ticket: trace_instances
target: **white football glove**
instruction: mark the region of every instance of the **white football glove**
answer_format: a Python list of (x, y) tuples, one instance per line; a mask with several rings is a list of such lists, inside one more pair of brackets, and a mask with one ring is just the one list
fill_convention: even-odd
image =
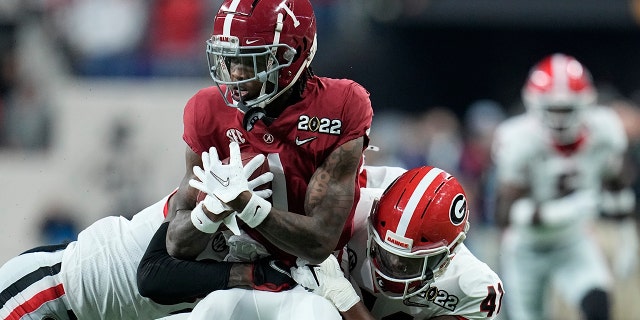
[(345, 312), (355, 305), (361, 299), (358, 295), (349, 280), (345, 278), (337, 260), (334, 255), (330, 255), (326, 260), (319, 265), (308, 264), (305, 260), (298, 258), (296, 261), (297, 267), (292, 267), (291, 272), (293, 279), (309, 291), (317, 294), (331, 301), (339, 311)]
[[(203, 151), (202, 155), (203, 169), (195, 165), (193, 169), (194, 174), (200, 180), (191, 179), (189, 182), (190, 185), (210, 195), (214, 195), (224, 203), (228, 203), (238, 197), (241, 192), (249, 190), (247, 178), (244, 173), (239, 146), (236, 142), (230, 142), (230, 153), (229, 164), (225, 165), (220, 161), (217, 151), (215, 147), (211, 147), (208, 153)], [(264, 161), (264, 155), (260, 155), (255, 158), (261, 157)]]
[[(549, 226), (558, 226), (565, 225), (592, 218), (597, 214), (597, 199), (594, 192), (590, 190), (579, 190), (560, 198), (547, 201), (539, 205), (539, 213), (542, 224)], [(517, 226), (531, 225), (534, 214), (536, 210), (536, 202), (530, 198), (520, 198), (513, 203), (510, 210), (510, 215), (511, 223)]]
[(541, 220), (545, 225), (552, 226), (557, 226), (570, 224), (579, 221), (592, 218), (596, 216), (598, 207), (597, 196), (593, 190), (578, 190), (564, 197), (545, 202), (540, 205), (540, 214)]
[(227, 243), (229, 247), (229, 251), (223, 260), (231, 262), (251, 262), (270, 255), (270, 254), (264, 246), (246, 233), (228, 236)]
[[(273, 190), (269, 189), (254, 191), (255, 188), (273, 180), (273, 174), (269, 172), (264, 173), (252, 180), (247, 181), (265, 160), (265, 156), (261, 154), (253, 157), (243, 168), (239, 146), (236, 142), (231, 142), (229, 164), (225, 165), (220, 161), (215, 147), (211, 147), (209, 152), (202, 152), (203, 169), (195, 165), (193, 169), (194, 175), (200, 180), (192, 179), (188, 183), (193, 187), (207, 194), (204, 205), (211, 212), (217, 214), (225, 210), (220, 211), (220, 204), (226, 210), (230, 209), (226, 203), (236, 198), (244, 191), (249, 191), (253, 194), (245, 209), (238, 215), (251, 227), (255, 227), (264, 220), (270, 211), (272, 205), (265, 199), (271, 196)], [(225, 218), (224, 223), (236, 234), (240, 234), (234, 213)], [(197, 226), (192, 217), (192, 222)]]

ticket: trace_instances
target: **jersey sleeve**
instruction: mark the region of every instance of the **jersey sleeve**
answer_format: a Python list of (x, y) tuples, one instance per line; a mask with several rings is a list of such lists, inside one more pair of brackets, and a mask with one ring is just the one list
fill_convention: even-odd
[(491, 270), (488, 266), (478, 267), (472, 272), (467, 272), (461, 275), (459, 279), (459, 285), (464, 295), (461, 300), (456, 309), (455, 314), (462, 316), (466, 319), (495, 319), (501, 310), (502, 300), (505, 291), (501, 280), (496, 273)]
[(153, 236), (138, 267), (137, 278), (138, 290), (141, 295), (161, 304), (174, 304), (184, 302), (194, 302), (197, 298), (202, 298), (212, 291), (226, 289), (232, 264), (228, 262), (220, 262), (211, 260), (195, 261), (189, 261), (174, 259), (168, 254), (165, 241), (169, 222), (164, 222)]
[(236, 118), (237, 114), (236, 109), (228, 107), (221, 102), (218, 89), (213, 87), (209, 87), (200, 90), (187, 101), (183, 113), (183, 139), (194, 152), (199, 154), (204, 151), (208, 151), (208, 147), (219, 145), (215, 139), (225, 135), (215, 131), (224, 127), (219, 123), (222, 121), (230, 121)]
[(350, 85), (346, 88), (342, 120), (344, 122), (342, 128), (346, 128), (347, 130), (341, 134), (341, 139), (338, 144), (341, 145), (348, 141), (355, 139), (361, 136), (365, 136), (364, 147), (368, 146), (369, 138), (368, 136), (372, 121), (373, 115), (373, 111), (368, 91), (363, 87), (357, 83), (352, 81)]

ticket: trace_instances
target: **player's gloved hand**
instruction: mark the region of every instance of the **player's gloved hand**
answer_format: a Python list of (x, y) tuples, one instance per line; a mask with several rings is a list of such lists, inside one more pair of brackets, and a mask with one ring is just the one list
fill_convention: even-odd
[(360, 299), (352, 285), (345, 277), (335, 256), (331, 255), (319, 265), (308, 264), (305, 260), (298, 258), (296, 262), (297, 267), (291, 268), (292, 277), (301, 285), (309, 291), (313, 292), (331, 301), (339, 311), (344, 312), (348, 310), (356, 304)]
[(227, 238), (228, 253), (223, 260), (233, 262), (251, 262), (270, 255), (267, 249), (259, 242), (254, 239), (246, 233), (242, 233), (238, 235), (232, 235)]
[[(212, 147), (209, 153), (203, 151), (202, 156), (203, 168), (194, 165), (193, 172), (199, 180), (191, 179), (188, 183), (193, 187), (207, 194), (204, 201), (204, 205), (210, 212), (217, 214), (232, 209), (223, 202), (227, 199), (228, 193), (236, 194), (231, 200), (235, 199), (245, 188), (252, 193), (251, 206), (247, 205), (242, 212), (252, 210), (258, 214), (252, 215), (244, 219), (249, 226), (254, 227), (264, 220), (271, 208), (270, 202), (264, 200), (272, 195), (272, 189), (253, 190), (258, 187), (273, 180), (273, 173), (267, 172), (262, 174), (251, 181), (247, 181), (265, 160), (264, 155), (259, 155), (250, 160), (243, 168), (238, 143), (232, 142), (230, 146), (231, 155), (229, 165), (223, 165), (219, 159), (216, 148)], [(234, 214), (225, 217), (223, 221), (234, 234), (240, 234)], [(215, 168), (223, 168), (227, 175), (214, 173)], [(240, 187), (235, 190), (225, 189), (225, 185), (230, 188), (233, 183)], [(204, 219), (194, 219), (192, 213), (192, 221), (198, 228), (197, 222)], [(216, 190), (223, 193), (216, 195)], [(213, 230), (212, 226), (206, 230)], [(239, 176), (238, 171), (242, 172)], [(219, 195), (223, 195), (222, 199)]]
[(278, 292), (291, 289), (297, 285), (296, 281), (291, 277), (290, 268), (281, 261), (270, 257), (264, 257), (252, 263), (252, 277), (253, 289), (274, 292)]
[(581, 220), (593, 217), (597, 214), (597, 198), (595, 194), (592, 190), (578, 190), (560, 198), (547, 201), (537, 205), (533, 199), (527, 197), (516, 200), (511, 207), (510, 212), (511, 223), (517, 226), (522, 226), (534, 224), (534, 216), (538, 211), (540, 223), (547, 226), (559, 226), (571, 224)]
[[(203, 168), (195, 166), (193, 171), (199, 181), (193, 179), (189, 181), (190, 185), (210, 195), (214, 195), (224, 203), (228, 203), (237, 198), (240, 193), (249, 190), (247, 178), (244, 173), (239, 147), (238, 143), (230, 142), (230, 153), (229, 164), (225, 165), (220, 161), (217, 151), (215, 147), (211, 147), (208, 153), (203, 151), (202, 156)], [(264, 154), (262, 156), (264, 161)]]
[(596, 216), (598, 208), (597, 200), (597, 196), (593, 190), (577, 190), (563, 197), (545, 202), (540, 205), (540, 216), (542, 223), (548, 226), (555, 226), (571, 224), (575, 222)]

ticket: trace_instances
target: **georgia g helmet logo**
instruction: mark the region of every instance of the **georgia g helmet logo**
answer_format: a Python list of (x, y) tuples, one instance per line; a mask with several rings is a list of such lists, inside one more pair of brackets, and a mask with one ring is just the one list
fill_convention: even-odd
[(465, 196), (462, 194), (457, 194), (454, 198), (451, 205), (449, 212), (450, 221), (451, 221), (453, 225), (457, 226), (461, 224), (465, 219), (467, 212), (467, 204)]

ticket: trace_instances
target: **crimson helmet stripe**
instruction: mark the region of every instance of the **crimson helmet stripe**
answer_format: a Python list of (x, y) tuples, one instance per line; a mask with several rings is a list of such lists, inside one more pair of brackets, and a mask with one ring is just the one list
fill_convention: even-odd
[(226, 15), (223, 26), (223, 36), (230, 36), (231, 34), (231, 24), (233, 21), (234, 12), (236, 11), (239, 4), (240, 4), (241, 0), (233, 0), (229, 7), (229, 13)]
[(423, 176), (421, 180), (411, 194), (409, 200), (406, 205), (399, 222), (395, 233), (401, 236), (405, 236), (407, 229), (415, 211), (420, 201), (423, 197), (425, 192), (437, 177), (439, 175), (445, 171), (438, 168), (432, 168), (427, 174)]

